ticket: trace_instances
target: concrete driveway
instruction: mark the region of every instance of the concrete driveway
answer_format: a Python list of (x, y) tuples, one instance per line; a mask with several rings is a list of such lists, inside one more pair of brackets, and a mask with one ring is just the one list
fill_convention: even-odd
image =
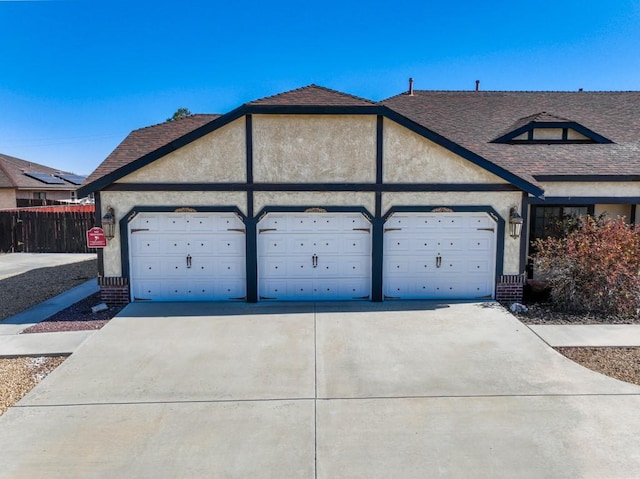
[(593, 373), (558, 355), (517, 319), (492, 304), (395, 303), (183, 304), (133, 304), (82, 345), (74, 355), (0, 419), (0, 477), (21, 478), (322, 478), (516, 478), (633, 478), (640, 468), (640, 388)]

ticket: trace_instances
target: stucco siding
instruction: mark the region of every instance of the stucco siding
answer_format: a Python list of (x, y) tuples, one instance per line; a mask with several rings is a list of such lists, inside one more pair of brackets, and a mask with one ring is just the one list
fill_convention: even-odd
[(383, 159), (384, 163), (383, 178), (386, 183), (506, 183), (504, 180), (482, 168), (475, 165), (467, 160), (390, 120), (384, 119), (383, 146)]
[(545, 197), (577, 197), (581, 196), (588, 197), (621, 197), (636, 196), (640, 197), (640, 182), (544, 182), (540, 182), (545, 192)]
[(253, 123), (254, 181), (272, 183), (297, 183), (374, 182), (376, 173), (376, 116), (355, 115), (253, 115)]
[(267, 206), (294, 206), (317, 207), (340, 206), (346, 206), (365, 207), (372, 215), (375, 210), (375, 194), (362, 192), (256, 192), (254, 199), (254, 211), (257, 213)]
[(386, 213), (393, 206), (427, 206), (431, 207), (464, 206), (476, 205), (481, 206), (491, 206), (505, 221), (504, 243), (505, 247), (503, 261), (503, 274), (520, 274), (520, 239), (514, 239), (509, 236), (508, 220), (511, 207), (516, 206), (520, 212), (521, 192), (502, 192), (498, 193), (484, 192), (477, 192), (459, 193), (383, 193), (382, 198), (383, 212)]
[(102, 208), (101, 215), (105, 215), (107, 207), (113, 207), (116, 218), (116, 236), (108, 241), (108, 245), (104, 250), (104, 262), (105, 276), (122, 276), (122, 267), (120, 254), (121, 240), (120, 242), (119, 220), (136, 206), (171, 206), (180, 207), (217, 206), (230, 206), (237, 207), (246, 215), (246, 193), (240, 192), (106, 192), (101, 192), (101, 200)]
[(16, 195), (15, 190), (11, 189), (0, 189), (0, 209), (15, 208), (16, 206)]
[(619, 204), (596, 204), (594, 207), (594, 216), (598, 217), (603, 214), (611, 218), (615, 218), (618, 216), (625, 217), (627, 222), (629, 222), (631, 215), (631, 205)]
[(187, 183), (191, 182), (202, 183), (246, 182), (246, 139), (245, 122), (244, 117), (208, 134), (181, 148), (118, 180), (119, 183), (130, 183), (134, 182), (147, 183), (151, 182), (162, 183)]

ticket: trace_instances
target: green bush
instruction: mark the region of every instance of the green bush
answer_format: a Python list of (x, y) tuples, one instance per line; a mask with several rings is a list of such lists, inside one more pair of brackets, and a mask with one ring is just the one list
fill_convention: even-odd
[(640, 308), (640, 229), (626, 224), (623, 218), (610, 219), (587, 217), (575, 219), (565, 231), (565, 235), (557, 238), (538, 239), (535, 244), (534, 266), (551, 287), (551, 299), (556, 309), (578, 312), (593, 312), (626, 316), (636, 316)]

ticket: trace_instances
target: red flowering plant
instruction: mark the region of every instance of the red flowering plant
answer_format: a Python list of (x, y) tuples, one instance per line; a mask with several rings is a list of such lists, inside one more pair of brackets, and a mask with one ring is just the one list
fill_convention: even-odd
[(640, 310), (640, 227), (628, 225), (623, 218), (612, 219), (605, 217), (596, 218), (588, 216), (573, 219), (564, 225), (564, 234), (559, 237), (536, 240), (534, 262), (535, 268), (549, 284), (551, 288), (551, 300), (555, 308), (565, 311), (613, 314), (623, 316), (636, 316)]

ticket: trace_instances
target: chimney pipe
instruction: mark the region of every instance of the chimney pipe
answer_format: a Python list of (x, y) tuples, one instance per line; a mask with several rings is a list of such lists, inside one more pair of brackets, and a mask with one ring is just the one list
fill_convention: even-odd
[(409, 89), (408, 93), (411, 97), (412, 96), (414, 95), (413, 84), (414, 81), (413, 78), (409, 78)]
[(476, 92), (479, 91), (480, 84), (480, 80), (476, 80), (475, 83), (475, 90)]

